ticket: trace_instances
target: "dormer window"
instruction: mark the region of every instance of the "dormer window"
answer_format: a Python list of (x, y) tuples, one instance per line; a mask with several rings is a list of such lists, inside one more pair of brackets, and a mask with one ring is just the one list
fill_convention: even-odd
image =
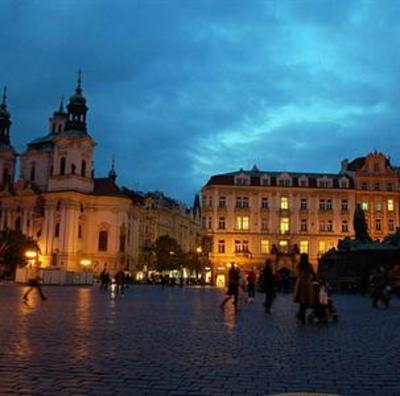
[(306, 176), (302, 176), (300, 177), (298, 182), (300, 187), (308, 187), (308, 178)]
[(342, 188), (348, 188), (349, 186), (349, 182), (347, 178), (345, 177), (343, 177), (339, 179), (339, 187)]
[(267, 175), (263, 175), (262, 177), (261, 175), (260, 181), (260, 185), (265, 186), (269, 186), (270, 184), (270, 177)]
[(290, 187), (292, 184), (292, 180), (290, 176), (286, 172), (285, 174), (281, 174), (278, 178), (277, 182), (278, 186), (285, 187)]
[(239, 173), (241, 174), (235, 176), (235, 185), (250, 185), (250, 177), (243, 173)]
[(323, 188), (332, 188), (333, 184), (332, 179), (328, 178), (327, 176), (323, 176), (323, 177), (318, 179), (317, 184), (318, 182), (318, 187)]

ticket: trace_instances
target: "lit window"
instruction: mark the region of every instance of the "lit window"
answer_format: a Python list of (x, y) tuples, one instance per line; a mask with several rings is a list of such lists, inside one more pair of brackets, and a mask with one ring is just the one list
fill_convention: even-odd
[(289, 233), (289, 218), (281, 218), (280, 221), (280, 232), (281, 234), (285, 234)]
[(218, 243), (218, 253), (222, 254), (225, 253), (225, 240), (219, 240)]
[(388, 211), (394, 211), (394, 203), (393, 199), (388, 199), (387, 203), (387, 207)]
[(322, 254), (326, 252), (327, 248), (327, 246), (326, 241), (319, 241), (319, 253)]
[(300, 253), (303, 253), (308, 254), (309, 246), (309, 242), (305, 240), (301, 241), (300, 242)]
[(269, 240), (261, 240), (261, 253), (264, 254), (269, 254)]
[(342, 223), (342, 232), (348, 232), (348, 222), (347, 220), (343, 220)]
[(369, 210), (368, 209), (368, 201), (364, 201), (362, 202), (361, 203), (361, 208), (365, 211)]
[(218, 228), (221, 229), (225, 229), (225, 217), (219, 217)]
[(289, 209), (289, 204), (288, 197), (281, 197), (280, 200), (280, 209), (285, 210)]
[(247, 216), (237, 216), (236, 221), (236, 229), (241, 230), (248, 230), (249, 228), (249, 217)]
[(377, 200), (376, 203), (376, 209), (377, 211), (381, 211), (382, 209), (382, 204), (380, 200)]
[(279, 250), (283, 253), (288, 253), (288, 249), (289, 245), (287, 240), (280, 240), (279, 243)]

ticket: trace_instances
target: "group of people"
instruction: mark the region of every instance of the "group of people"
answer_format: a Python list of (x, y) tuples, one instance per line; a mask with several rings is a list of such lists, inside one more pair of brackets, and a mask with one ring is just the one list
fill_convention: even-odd
[[(128, 287), (129, 277), (122, 269), (118, 269), (120, 270), (114, 275), (115, 285), (116, 286), (115, 291), (116, 294), (124, 294), (124, 290)], [(100, 290), (103, 291), (108, 291), (110, 286), (112, 283), (112, 279), (107, 269), (105, 268), (104, 268), (99, 277), (100, 283)]]
[[(338, 318), (334, 305), (327, 286), (323, 282), (319, 281), (308, 259), (308, 254), (301, 254), (297, 270), (297, 276), (294, 288), (293, 297), (294, 302), (298, 304), (299, 308), (296, 317), (303, 325), (307, 322), (325, 322), (336, 321)], [(271, 309), (276, 296), (276, 280), (271, 261), (267, 260), (261, 273), (259, 283), (260, 287), (265, 294), (264, 306), (267, 313), (271, 313)], [(233, 263), (228, 273), (228, 286), (227, 295), (221, 304), (222, 309), (229, 300), (233, 298), (233, 304), (237, 310), (240, 286), (243, 279), (241, 275), (240, 268)], [(256, 281), (256, 275), (253, 271), (249, 271), (247, 275), (247, 302), (253, 301), (255, 295)]]

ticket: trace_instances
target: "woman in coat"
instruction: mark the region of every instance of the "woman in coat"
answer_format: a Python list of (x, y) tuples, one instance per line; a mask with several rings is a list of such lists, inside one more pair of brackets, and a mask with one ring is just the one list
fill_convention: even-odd
[(304, 325), (306, 322), (306, 313), (307, 309), (313, 305), (315, 296), (314, 295), (314, 290), (313, 283), (316, 277), (311, 265), (308, 260), (308, 254), (301, 254), (299, 263), (298, 268), (298, 274), (294, 290), (294, 302), (299, 303), (299, 309), (297, 317)]

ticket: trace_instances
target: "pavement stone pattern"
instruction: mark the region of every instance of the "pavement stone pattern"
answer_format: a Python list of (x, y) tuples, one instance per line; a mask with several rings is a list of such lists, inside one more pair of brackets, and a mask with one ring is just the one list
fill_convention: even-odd
[(27, 305), (22, 302), (24, 287), (0, 285), (0, 395), (264, 395), (294, 392), (314, 392), (345, 395), (400, 395), (400, 300), (394, 301), (390, 309), (373, 309), (368, 299), (360, 296), (334, 296), (340, 316), (340, 322), (328, 325), (300, 325), (295, 321), (296, 306), (292, 303), (290, 295), (279, 295), (273, 307), (272, 315), (265, 314), (262, 304), (263, 295), (258, 294), (254, 302), (246, 305), (242, 298), (237, 314), (229, 301), (223, 311), (218, 307), (224, 296), (223, 291), (211, 288), (162, 288), (155, 286), (132, 286), (124, 295), (115, 298), (94, 288), (74, 287), (44, 287), (49, 300), (42, 302), (34, 291)]

